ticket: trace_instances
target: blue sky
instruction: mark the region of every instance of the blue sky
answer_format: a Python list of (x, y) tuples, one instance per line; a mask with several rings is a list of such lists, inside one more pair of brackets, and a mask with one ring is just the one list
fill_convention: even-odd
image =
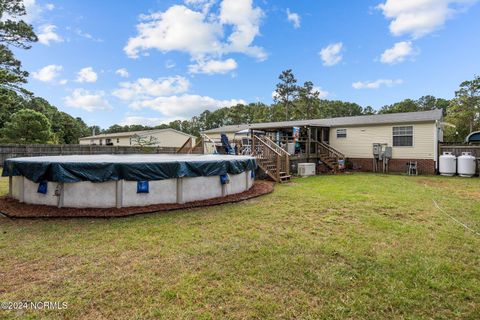
[(407, 98), (416, 98), (428, 94), (446, 98), (452, 98), (460, 82), (471, 78), (480, 71), (480, 6), (476, 0), (345, 0), (259, 1), (237, 0), (121, 1), (57, 1), (25, 0), (28, 13), (26, 19), (33, 25), (41, 40), (28, 51), (15, 51), (31, 75), (27, 88), (73, 116), (80, 116), (90, 125), (97, 124), (104, 128), (116, 123), (153, 125), (177, 119), (187, 119), (207, 108), (211, 110), (239, 102), (271, 102), (278, 75), (283, 70), (291, 67), (300, 83), (311, 79), (324, 98), (350, 101), (376, 108)]

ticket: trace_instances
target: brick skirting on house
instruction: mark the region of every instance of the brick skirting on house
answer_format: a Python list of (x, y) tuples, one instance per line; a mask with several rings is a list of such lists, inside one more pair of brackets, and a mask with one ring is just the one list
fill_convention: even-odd
[[(407, 172), (406, 164), (410, 161), (417, 161), (418, 173), (421, 174), (435, 174), (435, 164), (434, 160), (430, 159), (391, 159), (389, 162), (389, 172)], [(369, 172), (373, 171), (373, 158), (347, 158), (347, 168), (351, 170), (355, 170)], [(383, 168), (383, 162), (379, 160), (378, 165), (379, 171), (381, 172)]]

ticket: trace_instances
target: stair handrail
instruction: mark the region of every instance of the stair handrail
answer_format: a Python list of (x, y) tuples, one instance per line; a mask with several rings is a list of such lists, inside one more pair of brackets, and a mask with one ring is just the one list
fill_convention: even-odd
[[(254, 136), (254, 139), (259, 142), (264, 146), (266, 147), (279, 156), (281, 156), (281, 153), (273, 147), (259, 137), (258, 136)], [(257, 152), (255, 151), (257, 150), (252, 150), (253, 153)]]
[[(263, 168), (268, 175), (277, 182), (281, 182), (280, 175), (280, 169), (282, 161), (282, 154), (259, 137), (255, 135), (252, 138), (252, 154), (257, 160), (258, 165)], [(272, 161), (275, 167), (275, 174), (271, 173), (268, 168), (268, 166), (263, 162), (267, 160)]]
[(278, 152), (283, 155), (286, 156), (290, 157), (290, 154), (286, 150), (281, 147), (276, 143), (272, 140), (266, 136), (262, 136), (264, 137), (258, 137), (268, 144)]
[(344, 154), (327, 144), (326, 143), (315, 140), (311, 140), (314, 142), (315, 142), (323, 148), (327, 150), (329, 152), (333, 154), (338, 158), (340, 159), (344, 159), (346, 158)]
[(276, 150), (281, 154), (279, 169), (280, 170), (288, 175), (290, 175), (290, 154), (276, 143), (272, 140), (266, 136), (263, 136), (263, 138), (270, 146)]
[(290, 154), (285, 150), (279, 146), (277, 144), (267, 137), (262, 137), (255, 135), (253, 137), (253, 141), (257, 141), (270, 150), (274, 151), (277, 156), (275, 158), (277, 181), (280, 181), (280, 173), (282, 172), (286, 174), (286, 175), (290, 175)]
[[(317, 148), (320, 147), (320, 159), (326, 164), (325, 159), (323, 159), (321, 155), (324, 154), (322, 151), (326, 151), (327, 156), (330, 158), (335, 158), (335, 164), (331, 166), (335, 173), (339, 168), (339, 164), (340, 160), (342, 160), (346, 159), (345, 155), (339, 151), (327, 144), (316, 140), (311, 140), (317, 143)], [(317, 149), (317, 153), (318, 153), (318, 149)]]
[[(213, 145), (214, 149), (214, 152), (212, 153), (216, 154), (218, 153), (217, 146), (216, 147), (216, 142), (211, 138), (207, 135), (203, 133), (201, 133), (201, 137), (202, 137), (204, 142), (209, 142)], [(204, 148), (204, 154), (205, 152), (205, 146)]]

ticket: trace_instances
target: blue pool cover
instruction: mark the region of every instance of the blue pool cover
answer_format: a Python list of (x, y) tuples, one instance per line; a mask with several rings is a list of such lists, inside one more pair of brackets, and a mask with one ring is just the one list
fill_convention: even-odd
[(161, 180), (183, 177), (218, 176), (228, 174), (239, 174), (246, 171), (255, 170), (257, 166), (255, 158), (248, 156), (216, 155), (165, 155), (161, 154), (151, 155), (137, 155), (84, 155), (62, 156), (29, 157), (8, 159), (4, 161), (3, 176), (24, 176), (34, 182), (46, 181), (61, 182), (78, 182), (83, 181), (100, 182), (120, 180), (138, 181)]

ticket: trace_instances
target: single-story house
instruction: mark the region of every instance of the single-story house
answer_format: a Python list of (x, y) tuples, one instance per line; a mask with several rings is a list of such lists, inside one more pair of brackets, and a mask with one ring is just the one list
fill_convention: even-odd
[(440, 109), (428, 111), (358, 116), (321, 119), (248, 124), (226, 126), (204, 131), (203, 133), (212, 139), (218, 139), (223, 132), (231, 139), (238, 137), (237, 133), (247, 129), (264, 131), (269, 138), (280, 146), (284, 146), (291, 142), (294, 134), (300, 133), (296, 141), (301, 143), (301, 152), (292, 156), (292, 161), (296, 158), (302, 162), (310, 162), (318, 160), (314, 145), (320, 143), (327, 144), (344, 155), (351, 166), (360, 170), (371, 171), (374, 165), (373, 144), (381, 144), (392, 147), (392, 157), (389, 163), (390, 171), (405, 172), (406, 163), (412, 160), (416, 162), (420, 173), (434, 173), (438, 166), (439, 142), (443, 142), (443, 131), (442, 127), (443, 113)]
[(162, 129), (139, 131), (113, 133), (101, 134), (85, 137), (79, 139), (79, 144), (96, 145), (125, 146), (138, 146), (146, 143), (150, 146), (161, 147), (181, 147), (190, 139), (192, 139), (192, 145), (195, 145), (195, 136), (170, 128)]

